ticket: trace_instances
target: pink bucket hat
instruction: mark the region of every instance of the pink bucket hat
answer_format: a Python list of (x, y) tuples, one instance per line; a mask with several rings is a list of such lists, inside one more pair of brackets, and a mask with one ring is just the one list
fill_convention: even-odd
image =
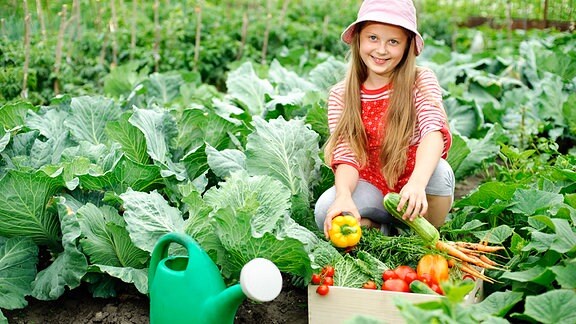
[(416, 55), (420, 54), (424, 46), (423, 38), (417, 30), (417, 24), (416, 11), (412, 0), (364, 0), (359, 10), (357, 20), (348, 26), (341, 36), (341, 40), (348, 44), (351, 43), (353, 34), (358, 23), (366, 21), (374, 21), (399, 26), (415, 33), (416, 37)]

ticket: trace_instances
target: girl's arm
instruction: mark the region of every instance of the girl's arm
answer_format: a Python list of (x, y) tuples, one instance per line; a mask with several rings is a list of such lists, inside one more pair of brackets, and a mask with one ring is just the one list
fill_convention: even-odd
[(402, 218), (413, 220), (420, 215), (426, 215), (428, 208), (428, 203), (426, 197), (425, 189), (441, 157), (444, 147), (444, 135), (439, 131), (434, 131), (429, 133), (423, 138), (418, 147), (416, 153), (416, 158), (414, 170), (407, 183), (400, 191), (401, 198), (398, 207), (399, 211), (403, 209), (405, 204), (408, 203), (406, 211)]
[(324, 224), (324, 233), (328, 239), (328, 232), (331, 227), (331, 223), (333, 218), (339, 215), (343, 212), (349, 212), (360, 222), (360, 216), (356, 206), (352, 199), (352, 195), (357, 185), (359, 178), (359, 171), (354, 167), (347, 164), (340, 164), (336, 167), (335, 174), (335, 182), (336, 196), (334, 201), (328, 209)]

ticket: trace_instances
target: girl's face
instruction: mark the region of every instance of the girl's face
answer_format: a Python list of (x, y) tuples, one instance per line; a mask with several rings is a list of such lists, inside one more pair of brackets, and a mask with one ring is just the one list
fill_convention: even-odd
[(394, 70), (402, 60), (405, 50), (408, 45), (408, 36), (402, 27), (374, 22), (368, 22), (360, 32), (359, 53), (362, 60), (367, 68), (368, 76), (365, 82), (365, 86), (369, 88), (376, 89), (381, 87), (389, 83), (391, 75)]

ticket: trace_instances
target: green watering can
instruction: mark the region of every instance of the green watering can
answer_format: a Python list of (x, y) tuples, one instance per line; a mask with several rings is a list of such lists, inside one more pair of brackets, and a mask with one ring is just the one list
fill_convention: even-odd
[[(237, 309), (246, 297), (259, 302), (271, 301), (279, 295), (282, 287), (282, 278), (279, 270), (274, 263), (266, 259), (260, 258), (253, 259), (242, 268), (240, 278), (241, 283), (226, 287), (219, 270), (207, 254), (194, 239), (184, 233), (168, 233), (161, 237), (154, 248), (149, 269), (148, 279), (150, 303), (150, 324), (165, 324), (185, 323), (204, 324), (212, 323), (216, 324), (233, 323)], [(170, 243), (178, 243), (186, 248), (189, 256), (168, 256), (168, 250)]]

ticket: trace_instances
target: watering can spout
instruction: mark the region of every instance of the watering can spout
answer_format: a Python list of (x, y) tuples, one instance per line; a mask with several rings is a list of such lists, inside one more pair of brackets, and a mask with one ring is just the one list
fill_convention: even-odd
[(206, 311), (206, 316), (211, 319), (207, 322), (214, 323), (233, 323), (238, 308), (246, 298), (246, 296), (240, 284), (236, 284), (224, 290), (217, 295), (210, 298), (206, 303), (204, 308)]
[(241, 270), (240, 279), (240, 283), (229, 287), (210, 299), (206, 308), (211, 311), (210, 316), (215, 320), (214, 323), (233, 323), (237, 309), (245, 299), (247, 297), (255, 301), (262, 302), (267, 302), (276, 298), (280, 293), (282, 286), (282, 279), (280, 271), (273, 262), (263, 258), (256, 258), (247, 263)]

